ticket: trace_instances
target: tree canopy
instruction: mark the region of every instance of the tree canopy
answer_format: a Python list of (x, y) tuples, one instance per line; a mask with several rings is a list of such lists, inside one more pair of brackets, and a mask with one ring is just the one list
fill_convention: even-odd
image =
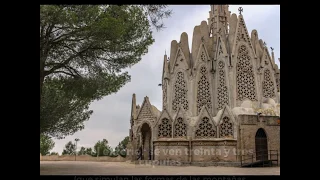
[(85, 147), (81, 147), (77, 154), (80, 155), (86, 155), (86, 148)]
[(166, 9), (166, 5), (123, 5), (119, 6), (115, 5), (40, 5), (40, 134), (46, 134), (58, 138), (62, 138), (84, 128), (83, 122), (90, 118), (92, 112), (89, 108), (90, 103), (103, 97), (116, 92), (130, 80), (130, 75), (123, 70), (139, 62), (142, 56), (148, 52), (148, 47), (155, 41), (152, 37), (152, 26), (158, 30), (164, 27), (161, 19), (169, 17), (172, 11)]
[(70, 141), (65, 145), (65, 148), (63, 150), (62, 155), (74, 155), (76, 151), (76, 147), (75, 144)]
[(118, 153), (116, 154), (123, 156), (121, 157), (126, 157), (126, 151), (127, 145), (129, 141), (129, 136), (127, 136), (120, 142), (119, 143), (115, 149), (115, 151)]
[(53, 140), (48, 136), (44, 135), (40, 135), (40, 151), (41, 155), (46, 155), (50, 154), (50, 150), (52, 150), (53, 149), (55, 144)]
[[(103, 139), (96, 142), (93, 148), (89, 147), (90, 148), (86, 148), (82, 146), (81, 146), (79, 152), (78, 150), (77, 155), (89, 155), (97, 157), (98, 156), (106, 156), (115, 157), (119, 155), (123, 156), (121, 157), (126, 157), (126, 149), (129, 142), (129, 136), (126, 136), (114, 149), (110, 146), (108, 141), (107, 139)], [(70, 140), (65, 146), (63, 150), (62, 155), (74, 155), (74, 154), (76, 150), (75, 143), (72, 143)]]
[(71, 135), (79, 130), (84, 128), (83, 122), (89, 119), (90, 115), (93, 113), (92, 110), (89, 110), (90, 98), (76, 97), (76, 86), (73, 86), (73, 79), (69, 78), (69, 79), (60, 80), (52, 78), (48, 78), (44, 84), (43, 93), (42, 103), (40, 109), (40, 132), (57, 138), (63, 138), (64, 136)]
[(109, 156), (110, 154), (113, 150), (108, 144), (108, 141), (105, 139), (104, 138), (101, 142), (100, 139), (94, 146), (94, 155), (97, 156)]
[(59, 153), (57, 152), (51, 152), (50, 155), (59, 155)]
[(92, 148), (86, 148), (85, 153), (85, 155), (93, 155), (93, 153)]

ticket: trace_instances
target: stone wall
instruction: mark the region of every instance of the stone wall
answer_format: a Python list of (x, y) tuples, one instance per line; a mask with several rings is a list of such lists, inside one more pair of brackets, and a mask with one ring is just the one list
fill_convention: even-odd
[(189, 141), (183, 140), (181, 141), (154, 141), (154, 159), (157, 160), (170, 160), (182, 162), (188, 162), (189, 160), (188, 152), (189, 146)]
[(186, 162), (234, 162), (238, 161), (236, 152), (237, 141), (233, 139), (231, 140), (197, 140), (178, 142), (158, 142), (160, 141), (155, 142), (155, 146), (154, 157), (155, 160), (170, 160), (177, 161), (185, 163)]
[(233, 139), (229, 139), (221, 140), (223, 139), (218, 139), (213, 141), (197, 140), (192, 141), (192, 162), (233, 162), (237, 161), (237, 157), (235, 153), (236, 148), (237, 144), (237, 141)]
[(192, 151), (192, 162), (233, 162), (237, 161), (236, 153), (235, 155), (234, 153), (234, 149), (237, 147), (235, 146), (193, 146)]
[(161, 146), (155, 146), (154, 157), (155, 160), (171, 160), (183, 162), (188, 162), (189, 157), (188, 154), (188, 146), (163, 146), (159, 145)]
[[(122, 156), (112, 157), (105, 156), (99, 157), (93, 157), (89, 155), (81, 155), (76, 157), (76, 161), (98, 161), (115, 162), (122, 162), (126, 161), (126, 158), (120, 157)], [(73, 155), (64, 155), (60, 156), (56, 155), (48, 155), (46, 156), (40, 156), (40, 161), (75, 161), (75, 156)]]
[[(280, 124), (278, 124), (278, 121), (279, 117), (275, 116), (260, 116), (258, 120), (258, 116), (248, 115), (242, 115), (237, 118), (239, 118), (240, 126), (240, 148), (242, 149), (242, 153), (245, 154), (251, 154), (255, 152), (255, 135), (259, 128), (263, 128), (267, 136), (268, 148), (268, 150), (278, 150), (278, 155), (279, 163), (280, 165)], [(275, 153), (277, 152), (272, 152)]]

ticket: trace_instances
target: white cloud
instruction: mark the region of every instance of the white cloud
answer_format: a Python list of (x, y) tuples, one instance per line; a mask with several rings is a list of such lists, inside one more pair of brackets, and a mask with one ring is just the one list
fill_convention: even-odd
[[(164, 21), (166, 28), (159, 32), (154, 32), (155, 43), (149, 49), (148, 53), (144, 56), (140, 62), (128, 70), (132, 80), (116, 93), (106, 97), (99, 101), (92, 103), (91, 108), (94, 112), (91, 118), (85, 125), (85, 129), (70, 136), (63, 140), (55, 140), (56, 144), (53, 151), (61, 153), (65, 144), (69, 141), (74, 141), (75, 138), (79, 138), (78, 149), (82, 146), (87, 147), (93, 147), (98, 140), (107, 139), (112, 147), (115, 147), (123, 138), (129, 134), (131, 103), (132, 94), (136, 93), (137, 99), (137, 103), (141, 105), (144, 97), (148, 96), (152, 104), (161, 110), (161, 87), (157, 86), (161, 82), (163, 59), (164, 53), (170, 54), (170, 46), (172, 40), (180, 41), (180, 34), (185, 31), (188, 35), (190, 50), (194, 26), (199, 25), (204, 20), (206, 21), (209, 16), (210, 5), (175, 5), (168, 7), (174, 10), (172, 17)], [(260, 5), (243, 5), (243, 15), (250, 34), (252, 29), (258, 30), (259, 37), (265, 41), (270, 48), (271, 45), (274, 49), (276, 59), (280, 57), (280, 6)], [(238, 9), (239, 5), (230, 5), (229, 9), (233, 13), (238, 14)], [(276, 62), (280, 68), (280, 63), (276, 60)]]

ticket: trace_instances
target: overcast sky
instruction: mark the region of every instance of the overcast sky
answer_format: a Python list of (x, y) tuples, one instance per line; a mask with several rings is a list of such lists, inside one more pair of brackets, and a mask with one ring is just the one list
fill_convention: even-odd
[[(168, 7), (173, 10), (172, 16), (164, 21), (166, 28), (159, 32), (154, 31), (153, 35), (155, 40), (154, 44), (150, 46), (147, 54), (143, 56), (141, 61), (128, 70), (132, 81), (128, 83), (115, 94), (110, 95), (97, 102), (91, 103), (91, 108), (94, 112), (89, 121), (85, 122), (85, 129), (65, 138), (62, 140), (55, 140), (55, 146), (52, 151), (61, 153), (65, 145), (69, 141), (74, 141), (75, 138), (79, 138), (78, 149), (82, 146), (87, 147), (93, 147), (96, 142), (105, 138), (109, 141), (110, 146), (114, 148), (124, 137), (129, 135), (131, 103), (132, 94), (136, 92), (137, 104), (141, 105), (144, 97), (148, 96), (151, 103), (161, 111), (162, 95), (162, 89), (157, 85), (161, 82), (163, 59), (164, 53), (170, 54), (170, 47), (172, 39), (179, 42), (181, 33), (185, 31), (188, 35), (190, 51), (191, 46), (193, 30), (196, 25), (200, 25), (201, 21), (205, 20), (209, 17), (210, 5), (174, 5)], [(253, 29), (257, 29), (259, 38), (264, 40), (269, 48), (273, 46), (275, 55), (276, 62), (280, 68), (278, 60), (280, 57), (280, 5), (242, 5), (243, 9), (242, 13), (250, 36)], [(230, 5), (229, 10), (233, 13), (239, 14), (238, 9), (241, 5)]]

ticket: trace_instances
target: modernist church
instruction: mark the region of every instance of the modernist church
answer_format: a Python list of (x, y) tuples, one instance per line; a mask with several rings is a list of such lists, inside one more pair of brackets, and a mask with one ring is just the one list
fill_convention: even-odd
[[(179, 41), (173, 40), (171, 44), (170, 57), (165, 54), (163, 59), (162, 88), (163, 106), (161, 111), (151, 104), (152, 100), (145, 96), (142, 105), (136, 104), (136, 97), (133, 93), (132, 101), (130, 139), (128, 146), (128, 158), (133, 161), (141, 160), (166, 161), (188, 164), (207, 164), (214, 163), (224, 165), (237, 165), (247, 162), (253, 162), (278, 158), (280, 160), (280, 70), (277, 66), (272, 48), (268, 49), (263, 39), (259, 39), (257, 30), (248, 33), (241, 7), (238, 15), (230, 12), (227, 5), (211, 5), (208, 21), (202, 21), (200, 25), (194, 27), (193, 36), (189, 39), (187, 33), (182, 33)], [(192, 46), (189, 50), (188, 40), (192, 41)]]

